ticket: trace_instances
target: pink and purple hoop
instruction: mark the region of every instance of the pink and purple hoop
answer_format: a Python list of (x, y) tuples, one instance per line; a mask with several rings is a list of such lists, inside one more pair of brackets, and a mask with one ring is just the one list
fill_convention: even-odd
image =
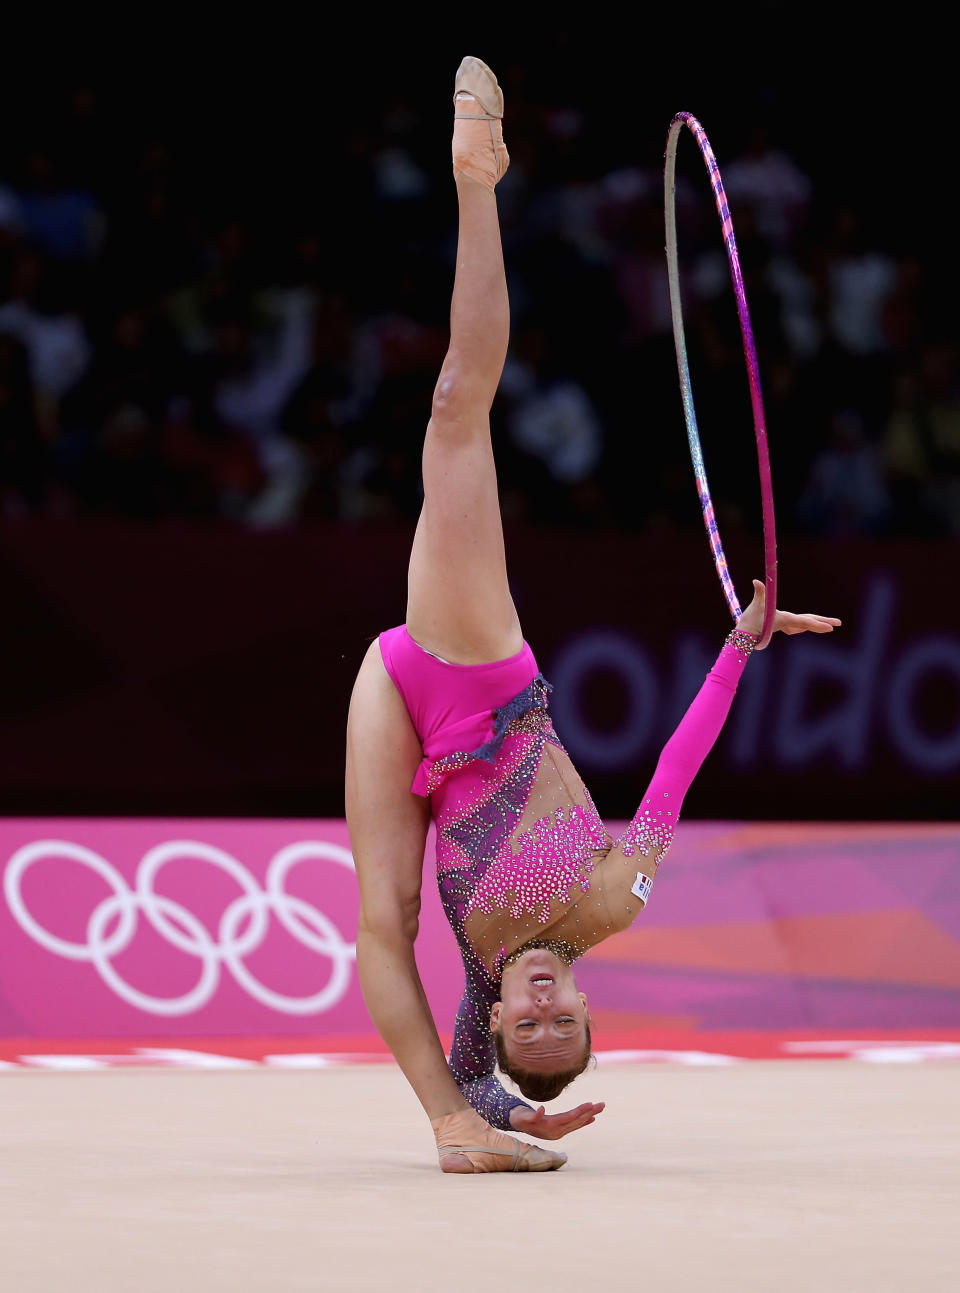
[(677, 142), (682, 128), (687, 125), (695, 137), (708, 171), (721, 224), (736, 301), (749, 383), (760, 478), (764, 547), (766, 606), (759, 648), (766, 647), (772, 635), (777, 593), (777, 555), (772, 485), (764, 410), (754, 338), (731, 215), (715, 155), (700, 122), (688, 112), (675, 114), (668, 131), (664, 173), (666, 246), (672, 322), (685, 421), (698, 492), (710, 546), (727, 603), (735, 620), (742, 614), (719, 533), (702, 454), (693, 399), (686, 348), (680, 290), (676, 233), (675, 172)]

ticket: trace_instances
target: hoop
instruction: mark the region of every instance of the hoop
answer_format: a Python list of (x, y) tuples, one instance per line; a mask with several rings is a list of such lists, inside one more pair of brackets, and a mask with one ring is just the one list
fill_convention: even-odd
[(715, 202), (720, 218), (740, 324), (750, 392), (760, 477), (765, 569), (765, 613), (759, 648), (766, 647), (772, 635), (777, 593), (777, 557), (772, 485), (764, 410), (754, 338), (730, 210), (713, 150), (699, 121), (687, 112), (675, 114), (668, 131), (664, 171), (666, 248), (673, 331), (684, 414), (697, 488), (711, 551), (723, 591), (734, 620), (739, 618), (741, 611), (719, 533), (702, 454), (692, 392), (686, 348), (680, 291), (676, 231), (675, 172), (677, 142), (683, 125), (692, 131), (710, 176)]

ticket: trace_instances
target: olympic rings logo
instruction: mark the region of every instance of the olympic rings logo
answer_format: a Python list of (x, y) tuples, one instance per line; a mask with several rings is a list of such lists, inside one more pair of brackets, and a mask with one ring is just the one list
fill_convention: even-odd
[[(356, 954), (356, 945), (346, 941), (332, 920), (310, 903), (284, 890), (288, 873), (299, 862), (309, 859), (333, 862), (353, 872), (355, 868), (350, 850), (328, 842), (304, 841), (283, 847), (270, 862), (263, 889), (238, 860), (217, 846), (190, 840), (173, 840), (151, 848), (140, 861), (132, 889), (112, 864), (90, 848), (64, 840), (40, 840), (20, 848), (10, 859), (4, 877), (4, 893), (9, 910), (25, 933), (51, 953), (69, 960), (92, 963), (106, 985), (123, 1000), (141, 1010), (161, 1016), (185, 1016), (207, 1004), (217, 990), (223, 965), (254, 1000), (272, 1009), (293, 1016), (327, 1011), (346, 995)], [(28, 910), (22, 894), (23, 876), (34, 863), (48, 857), (71, 859), (97, 873), (113, 891), (93, 909), (87, 923), (85, 943), (69, 941), (50, 932)], [(121, 977), (111, 962), (133, 942), (141, 912), (155, 932), (175, 948), (200, 960), (199, 980), (191, 990), (178, 997), (159, 998), (140, 991)], [(330, 977), (321, 991), (307, 997), (291, 997), (269, 989), (250, 972), (242, 960), (262, 943), (272, 914), (297, 942), (330, 961)], [(229, 904), (220, 918), (216, 941), (191, 910), (154, 890), (157, 874), (170, 861), (183, 858), (200, 859), (222, 870), (240, 886), (241, 895)]]

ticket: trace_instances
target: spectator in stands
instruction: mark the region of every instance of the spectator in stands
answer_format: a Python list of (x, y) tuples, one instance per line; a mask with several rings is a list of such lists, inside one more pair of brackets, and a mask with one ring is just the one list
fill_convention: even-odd
[(22, 242), (14, 250), (7, 298), (0, 308), (0, 333), (17, 338), (24, 346), (29, 357), (30, 375), (36, 392), (37, 414), (45, 439), (52, 440), (58, 435), (60, 401), (82, 378), (92, 359), (92, 349), (84, 322), (77, 311), (62, 308), (57, 298), (59, 286), (55, 267), (32, 245)]

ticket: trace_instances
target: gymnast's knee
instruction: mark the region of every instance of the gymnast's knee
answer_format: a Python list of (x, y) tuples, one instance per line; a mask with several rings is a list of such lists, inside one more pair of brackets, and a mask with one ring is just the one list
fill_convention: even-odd
[(431, 421), (445, 436), (456, 437), (460, 435), (467, 436), (476, 431), (478, 425), (484, 425), (492, 404), (493, 394), (487, 384), (458, 365), (447, 363), (444, 367), (434, 391), (431, 412)]

